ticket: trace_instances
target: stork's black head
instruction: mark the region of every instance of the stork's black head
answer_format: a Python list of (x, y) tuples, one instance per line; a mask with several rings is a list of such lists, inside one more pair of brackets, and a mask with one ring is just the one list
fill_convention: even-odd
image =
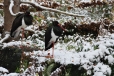
[(52, 21), (52, 25), (57, 26), (58, 26), (59, 22), (57, 21)]
[(60, 28), (64, 31), (66, 31), (61, 25), (58, 21), (54, 21), (53, 20), (52, 25)]
[(30, 11), (27, 11), (26, 10), (25, 15), (30, 15)]

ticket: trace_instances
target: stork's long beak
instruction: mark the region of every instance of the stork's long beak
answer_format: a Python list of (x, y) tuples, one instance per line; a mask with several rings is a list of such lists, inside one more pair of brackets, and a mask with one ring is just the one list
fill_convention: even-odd
[(66, 29), (61, 26), (61, 24), (58, 24), (58, 26), (64, 31), (68, 31)]

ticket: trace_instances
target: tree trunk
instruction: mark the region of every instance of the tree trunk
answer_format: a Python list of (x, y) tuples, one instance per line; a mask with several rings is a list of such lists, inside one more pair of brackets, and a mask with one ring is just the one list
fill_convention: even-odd
[[(9, 11), (10, 0), (4, 0), (4, 36), (6, 31), (10, 32), (12, 25), (12, 23), (15, 17), (12, 16)], [(20, 5), (20, 0), (13, 0), (14, 2), (13, 12), (15, 13), (19, 12), (19, 11), (20, 7), (19, 9)]]

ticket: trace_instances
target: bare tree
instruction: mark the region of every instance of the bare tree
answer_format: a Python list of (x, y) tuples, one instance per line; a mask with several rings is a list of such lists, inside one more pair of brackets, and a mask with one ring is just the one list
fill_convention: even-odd
[[(14, 17), (11, 15), (9, 10), (10, 0), (4, 0), (4, 35), (6, 31), (10, 32), (10, 31), (12, 24), (13, 21), (15, 17)], [(20, 0), (14, 0), (14, 7), (12, 9), (14, 13), (15, 13), (19, 12), (20, 6)]]

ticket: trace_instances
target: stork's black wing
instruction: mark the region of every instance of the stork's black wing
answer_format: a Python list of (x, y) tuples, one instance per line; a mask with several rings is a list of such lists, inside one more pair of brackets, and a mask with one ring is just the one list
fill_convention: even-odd
[(14, 20), (12, 24), (12, 26), (10, 34), (12, 37), (12, 34), (18, 27), (22, 25), (22, 19), (24, 15), (22, 14), (18, 14)]
[(32, 25), (33, 17), (30, 15), (24, 15), (24, 18), (26, 25)]
[(54, 26), (53, 30), (56, 36), (62, 36), (60, 35), (64, 32), (63, 31), (59, 26)]
[(48, 46), (49, 42), (51, 38), (51, 32), (52, 26), (49, 26), (46, 31), (45, 34), (45, 51), (52, 47), (52, 45)]

